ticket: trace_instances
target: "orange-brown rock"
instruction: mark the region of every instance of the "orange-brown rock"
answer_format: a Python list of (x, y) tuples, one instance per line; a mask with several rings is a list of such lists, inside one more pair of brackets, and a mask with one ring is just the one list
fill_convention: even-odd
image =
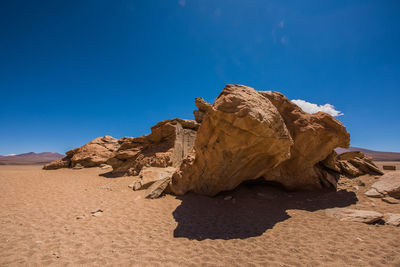
[(269, 181), (275, 181), (283, 185), (289, 189), (303, 189), (312, 190), (331, 186), (335, 187), (339, 175), (333, 172), (329, 172), (320, 162), (328, 158), (334, 149), (338, 147), (348, 148), (350, 141), (350, 136), (343, 124), (329, 114), (322, 112), (311, 114), (305, 113), (302, 109), (292, 102), (279, 92), (269, 91), (259, 92), (269, 99), (278, 109), (294, 141), (294, 145), (292, 146), (290, 159), (286, 161), (276, 168), (265, 174), (264, 178)]
[(114, 152), (112, 157), (106, 162), (113, 167), (113, 174), (117, 176), (130, 175), (138, 175), (144, 166), (150, 167), (161, 167), (178, 166), (182, 160), (189, 152), (192, 148), (196, 137), (196, 131), (199, 125), (198, 123), (192, 120), (174, 119), (160, 122), (151, 128), (151, 134), (135, 138), (131, 137), (126, 137), (119, 140), (120, 146), (118, 150)]
[(227, 85), (212, 105), (206, 105), (201, 101), (196, 101), (197, 106), (201, 103), (202, 123), (197, 133), (194, 150), (182, 163), (172, 179), (171, 190), (177, 194), (183, 194), (189, 191), (209, 195), (214, 195), (221, 191), (233, 189), (243, 181), (264, 177), (267, 181), (275, 181), (290, 189), (315, 189), (326, 187), (336, 186), (338, 175), (327, 170), (320, 162), (326, 159), (336, 147), (349, 147), (349, 135), (343, 125), (331, 116), (325, 113), (307, 114), (280, 93), (269, 91), (262, 92), (242, 85)]
[[(258, 178), (290, 157), (290, 151), (293, 141), (285, 124), (276, 107), (265, 97), (250, 87), (235, 85), (227, 85), (215, 101), (213, 105), (209, 105), (198, 131), (194, 147), (195, 152), (185, 159), (180, 168), (173, 176), (173, 180), (171, 188), (175, 194), (183, 194), (188, 191), (209, 195), (214, 195), (224, 190), (231, 190), (244, 181)], [(201, 103), (204, 101), (196, 101), (196, 104)]]
[(379, 175), (383, 175), (383, 173), (374, 163), (370, 157), (366, 157), (362, 152), (356, 151), (352, 151), (350, 152), (346, 152), (336, 156), (337, 165), (338, 165), (340, 169), (340, 173), (341, 173), (349, 177), (355, 177), (366, 174)]
[(84, 145), (66, 152), (66, 157), (55, 161), (45, 165), (43, 168), (49, 170), (69, 167), (72, 168), (78, 165), (85, 167), (95, 167), (105, 163), (111, 157), (113, 152), (117, 150), (119, 146), (118, 140), (110, 136), (105, 136), (103, 137), (99, 137)]

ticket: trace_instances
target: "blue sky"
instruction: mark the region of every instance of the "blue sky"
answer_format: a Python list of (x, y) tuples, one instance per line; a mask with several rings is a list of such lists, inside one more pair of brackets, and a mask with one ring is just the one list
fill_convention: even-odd
[(90, 1), (16, 1), (0, 1), (0, 154), (49, 151), (64, 152), (102, 135), (123, 136), (137, 136), (149, 133), (151, 126), (162, 120), (176, 117), (193, 119), (194, 97), (201, 96), (211, 103), (227, 83), (244, 84), (260, 90), (274, 90), (282, 92), (290, 99), (299, 99), (320, 105), (329, 103), (344, 114), (338, 118), (345, 124), (351, 135), (352, 146), (387, 151), (400, 151), (400, 120), (399, 116), (400, 74), (400, 1), (370, 1), (281, 1), (232, 0)]

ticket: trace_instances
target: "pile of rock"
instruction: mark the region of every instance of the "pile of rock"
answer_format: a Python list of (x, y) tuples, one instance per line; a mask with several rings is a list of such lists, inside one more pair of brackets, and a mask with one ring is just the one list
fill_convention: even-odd
[[(355, 177), (366, 174), (370, 174), (383, 175), (383, 172), (373, 163), (372, 158), (365, 156), (362, 152), (356, 151), (346, 152), (341, 154), (337, 156), (336, 166), (340, 169), (339, 173), (340, 172), (350, 177)], [(334, 155), (337, 153), (333, 151)]]
[(314, 190), (324, 188), (335, 188), (341, 174), (353, 177), (366, 173), (381, 174), (380, 170), (375, 166), (371, 160), (360, 153), (351, 152), (338, 155), (333, 150), (338, 147), (348, 148), (350, 140), (350, 136), (343, 124), (331, 116), (325, 113), (308, 114), (280, 93), (272, 91), (257, 91), (250, 87), (239, 85), (227, 85), (212, 105), (199, 97), (195, 101), (198, 110), (194, 111), (195, 120), (174, 119), (163, 121), (151, 128), (151, 134), (139, 137), (125, 137), (118, 140), (111, 137), (98, 138), (79, 148), (67, 152), (67, 156), (61, 160), (46, 165), (44, 169), (52, 169), (77, 166), (92, 167), (107, 163), (113, 167), (112, 174), (116, 176), (135, 176), (132, 189), (148, 189), (148, 196), (159, 196), (165, 188), (176, 194), (183, 194), (189, 191), (207, 195), (214, 195), (222, 191), (230, 190), (247, 180), (262, 178), (268, 181), (276, 182), (291, 190)]
[(199, 124), (195, 121), (191, 120), (175, 119), (160, 122), (151, 128), (151, 134), (135, 138), (131, 137), (120, 138), (119, 142), (120, 146), (106, 162), (113, 167), (113, 174), (117, 176), (130, 175), (135, 176), (139, 174), (143, 167), (154, 167), (165, 168), (170, 166), (175, 167), (179, 165), (184, 157), (192, 150)]
[(62, 168), (71, 168), (92, 167), (103, 166), (112, 155), (119, 147), (118, 139), (116, 139), (110, 136), (105, 136), (103, 137), (99, 137), (84, 145), (66, 152), (66, 157), (52, 162), (48, 164), (44, 165), (43, 169), (52, 170)]
[(400, 200), (400, 177), (399, 173), (395, 172), (393, 173), (387, 173), (381, 177), (378, 181), (373, 184), (372, 183), (371, 189), (364, 193), (369, 197), (378, 198), (382, 198), (383, 200), (392, 204), (395, 204), (400, 203), (399, 198)]

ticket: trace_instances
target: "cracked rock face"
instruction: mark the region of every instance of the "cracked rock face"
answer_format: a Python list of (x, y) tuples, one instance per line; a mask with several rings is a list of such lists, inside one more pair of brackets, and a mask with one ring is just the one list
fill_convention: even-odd
[(196, 137), (196, 131), (199, 125), (198, 123), (192, 120), (174, 119), (160, 122), (151, 128), (151, 134), (135, 138), (131, 137), (127, 137), (119, 139), (120, 147), (113, 154), (106, 163), (113, 167), (113, 174), (117, 176), (130, 175), (135, 176), (139, 174), (143, 167), (154, 167), (165, 168), (170, 166), (174, 167), (179, 165), (184, 157), (191, 151)]
[(307, 114), (280, 93), (269, 91), (262, 92), (246, 86), (238, 85), (227, 85), (212, 105), (207, 106), (201, 100), (202, 123), (198, 130), (193, 152), (182, 163), (173, 177), (171, 188), (174, 193), (181, 194), (191, 191), (201, 194), (214, 195), (225, 190), (231, 190), (244, 181), (263, 177), (267, 180), (277, 182), (290, 189), (316, 189), (336, 185), (337, 176), (321, 166), (320, 162), (327, 158), (335, 147), (349, 147), (349, 135), (343, 125), (331, 116), (325, 113)]
[(351, 139), (343, 124), (328, 114), (321, 112), (309, 115), (279, 92), (269, 91), (257, 91), (253, 88), (241, 85), (227, 85), (212, 105), (200, 98), (196, 98), (195, 103), (198, 108), (194, 113), (195, 120), (172, 119), (163, 121), (152, 127), (150, 134), (139, 137), (125, 137), (118, 140), (108, 136), (98, 138), (81, 147), (68, 151), (65, 158), (48, 164), (43, 168), (48, 169), (100, 166), (105, 163), (112, 166), (112, 175), (117, 176), (141, 176), (141, 182), (133, 187), (138, 190), (146, 180), (155, 182), (163, 172), (168, 174), (159, 188), (168, 188), (168, 191), (180, 195), (190, 191), (195, 193), (213, 196), (222, 191), (233, 189), (244, 181), (262, 178), (268, 181), (279, 183), (290, 190), (318, 190), (324, 188), (336, 188), (337, 182), (341, 175), (353, 177), (368, 173), (375, 174), (383, 174), (370, 159), (359, 152), (350, 152), (337, 155), (334, 149), (338, 147), (347, 148)]

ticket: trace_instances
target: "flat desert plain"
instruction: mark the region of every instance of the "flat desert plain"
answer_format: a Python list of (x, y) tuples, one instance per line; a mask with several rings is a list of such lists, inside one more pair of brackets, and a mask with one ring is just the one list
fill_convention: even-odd
[[(278, 188), (264, 185), (244, 184), (233, 191), (224, 193), (212, 198), (191, 194), (180, 197), (168, 195), (156, 200), (144, 199), (144, 191), (133, 191), (127, 187), (133, 178), (108, 178), (102, 175), (110, 170), (98, 168), (76, 170), (66, 169), (51, 171), (42, 170), (40, 166), (0, 166), (0, 266), (53, 265), (69, 265), (178, 266), (400, 266), (400, 227), (347, 222), (325, 216), (325, 208), (346, 207), (396, 213), (400, 213), (400, 204), (391, 204), (362, 195), (377, 178), (370, 176), (342, 180), (337, 192), (287, 192)], [(366, 186), (356, 186), (357, 179), (363, 181)]]

